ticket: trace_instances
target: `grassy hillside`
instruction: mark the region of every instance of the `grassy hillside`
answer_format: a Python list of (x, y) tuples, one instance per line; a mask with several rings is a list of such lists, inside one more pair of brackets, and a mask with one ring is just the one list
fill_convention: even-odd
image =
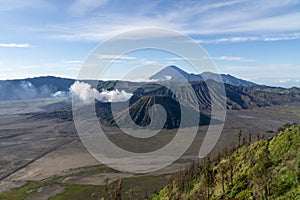
[(295, 124), (293, 125), (287, 125), (280, 129), (280, 133), (271, 139), (261, 139), (261, 140), (228, 153), (223, 157), (212, 163), (207, 157), (203, 165), (195, 164), (189, 169), (179, 173), (174, 176), (166, 187), (156, 194), (152, 196), (152, 200), (173, 199), (265, 199), (300, 199), (300, 130), (300, 126)]

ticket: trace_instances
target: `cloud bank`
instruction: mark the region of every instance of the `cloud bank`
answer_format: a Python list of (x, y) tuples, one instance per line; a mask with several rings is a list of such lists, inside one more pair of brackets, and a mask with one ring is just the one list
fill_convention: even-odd
[(20, 44), (14, 43), (0, 43), (0, 47), (13, 48), (26, 48), (30, 47), (30, 45), (26, 43), (18, 43)]
[(295, 19), (300, 18), (300, 12), (294, 7), (299, 7), (300, 3), (296, 0), (282, 1), (278, 1), (264, 0), (260, 1), (238, 0), (230, 0), (225, 2), (220, 0), (212, 1), (184, 1), (178, 2), (153, 0), (155, 1), (142, 1), (142, 3), (130, 2), (124, 5), (120, 0), (114, 3), (104, 0), (97, 1), (93, 0), (83, 1), (79, 0), (70, 6), (71, 13), (86, 17), (83, 19), (79, 18), (71, 22), (72, 26), (65, 26), (65, 24), (55, 24), (64, 31), (54, 33), (54, 38), (58, 38), (68, 40), (77, 40), (102, 41), (122, 32), (137, 28), (154, 27), (165, 27), (170, 29), (174, 29), (191, 36), (197, 35), (201, 37), (203, 43), (242, 42), (256, 40), (268, 41), (279, 40), (288, 40), (299, 39), (300, 21)]

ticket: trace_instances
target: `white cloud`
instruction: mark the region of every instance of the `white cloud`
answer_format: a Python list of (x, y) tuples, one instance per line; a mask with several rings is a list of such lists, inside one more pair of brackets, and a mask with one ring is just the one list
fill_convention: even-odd
[(202, 40), (198, 43), (204, 43), (202, 44), (209, 43), (220, 43), (237, 42), (243, 42), (252, 41), (263, 40), (263, 38), (256, 36), (238, 36), (240, 37), (234, 36), (236, 37), (225, 37), (213, 39), (209, 39), (205, 40), (205, 39)]
[(66, 60), (62, 62), (67, 63), (74, 64), (81, 63), (81, 61), (79, 60)]
[(110, 59), (108, 60), (113, 59), (119, 59), (132, 60), (136, 59), (136, 57), (128, 56), (115, 55), (111, 54), (94, 54), (97, 58), (102, 59)]
[(300, 21), (294, 19), (299, 19), (300, 17), (300, 12), (295, 12), (297, 13), (291, 13), (280, 15), (269, 17), (257, 19), (252, 19), (254, 20), (250, 21), (241, 22), (240, 25), (232, 28), (228, 28), (229, 32), (237, 32), (256, 31), (271, 32), (276, 31), (274, 32), (281, 31), (281, 32), (288, 31), (295, 31), (299, 30), (300, 25)]
[(100, 93), (97, 93), (96, 98), (98, 100), (102, 102), (123, 102), (129, 100), (133, 94), (131, 93), (127, 93), (127, 92), (123, 90), (119, 91), (120, 90), (115, 90), (109, 91), (105, 90)]
[(183, 61), (181, 60), (185, 61), (188, 60), (192, 60), (192, 58), (188, 59), (189, 58), (175, 57), (173, 58), (168, 58), (168, 60), (179, 61)]
[(132, 79), (124, 79), (124, 81), (137, 82), (156, 82), (159, 80), (157, 79), (152, 79), (146, 78), (140, 77), (142, 78)]
[(276, 36), (270, 37), (266, 37), (262, 40), (267, 41), (272, 41), (287, 40), (293, 40), (300, 39), (300, 32), (295, 32), (297, 33), (281, 34)]
[(165, 75), (164, 78), (165, 81), (168, 81), (172, 79), (172, 76), (168, 75)]
[[(213, 39), (201, 39), (200, 42), (207, 43), (232, 42), (240, 42), (260, 40), (268, 41), (277, 40), (299, 39), (299, 35), (291, 33), (300, 31), (300, 20), (294, 20), (300, 18), (300, 12), (291, 9), (298, 6), (300, 2), (295, 0), (285, 1), (277, 1), (263, 0), (258, 2), (245, 0), (217, 1), (212, 3), (208, 1), (192, 1), (188, 2), (184, 1), (175, 4), (170, 2), (170, 5), (161, 4), (161, 1), (145, 2), (132, 6), (131, 4), (114, 4), (107, 1), (85, 0), (78, 0), (69, 8), (77, 13), (85, 13), (84, 21), (82, 18), (75, 20), (67, 25), (63, 24), (57, 25), (57, 31), (54, 37), (66, 40), (79, 40), (102, 41), (113, 36), (126, 31), (139, 28), (156, 27), (163, 27), (180, 31), (190, 35), (199, 35), (203, 36), (221, 34), (231, 34), (235, 36)], [(284, 31), (287, 35), (281, 35)], [(259, 36), (264, 33), (266, 36)], [(246, 34), (251, 36), (243, 36)], [(236, 36), (237, 34), (242, 36)]]
[(153, 64), (158, 65), (159, 61), (152, 60), (142, 59), (141, 60), (141, 64), (144, 65), (155, 65)]
[[(180, 1), (175, 3), (171, 1), (161, 1), (159, 0), (134, 2), (130, 0), (126, 5), (123, 1), (92, 0), (77, 0), (70, 4), (56, 4), (49, 1), (39, 0), (18, 1), (18, 4), (8, 0), (3, 0), (0, 6), (0, 10), (22, 9), (35, 10), (39, 9), (38, 5), (43, 5), (43, 9), (50, 7), (52, 11), (62, 9), (68, 9), (69, 12), (61, 12), (64, 19), (59, 23), (55, 20), (42, 25), (24, 24), (17, 24), (15, 28), (21, 31), (26, 31), (37, 34), (42, 33), (53, 39), (84, 41), (102, 41), (123, 32), (139, 28), (162, 27), (176, 30), (189, 35), (204, 37), (199, 41), (203, 43), (240, 42), (259, 40), (267, 41), (299, 39), (300, 24), (300, 20), (294, 20), (300, 18), (300, 12), (296, 9), (300, 4), (299, 0), (279, 1), (268, 0), (254, 1), (247, 0), (211, 1)], [(221, 34), (228, 34), (228, 37), (220, 37)], [(208, 39), (204, 36), (213, 36)]]
[(271, 41), (290, 40), (295, 40), (300, 39), (300, 32), (292, 32), (294, 33), (278, 34), (274, 35), (254, 36), (243, 36), (225, 37), (213, 39), (209, 39), (205, 40), (205, 39), (199, 41), (199, 43), (207, 44), (210, 43), (234, 43), (239, 42), (258, 41)]
[(230, 56), (219, 56), (221, 57), (213, 58), (214, 60), (229, 61), (237, 61), (244, 62), (248, 62), (252, 61), (252, 60), (240, 57)]
[(111, 63), (121, 63), (126, 61), (127, 63), (131, 62), (136, 61), (137, 58), (132, 56), (112, 55), (114, 54), (94, 54), (94, 55), (96, 58), (101, 59), (102, 62)]
[(212, 12), (202, 16), (198, 16), (196, 21), (199, 28), (193, 28), (192, 26), (190, 32), (197, 30), (202, 34), (210, 35), (211, 34), (244, 34), (271, 33), (275, 33), (295, 31), (299, 31), (299, 27), (300, 23), (299, 20), (294, 20), (300, 17), (300, 13), (292, 9), (296, 6), (299, 6), (300, 2), (295, 0), (287, 1), (277, 1), (263, 0), (261, 1), (244, 1), (237, 5), (223, 9), (217, 10), (220, 12)]
[[(180, 28), (166, 23), (155, 19), (149, 19), (142, 16), (120, 16), (115, 18), (108, 18), (104, 21), (102, 23), (103, 19), (96, 21), (87, 19), (87, 20), (76, 22), (70, 27), (65, 27), (65, 25), (57, 26), (56, 29), (62, 33), (57, 33), (51, 37), (55, 39), (60, 39), (70, 41), (103, 41), (113, 37), (122, 33), (138, 29), (155, 28), (160, 28), (162, 27), (176, 30), (180, 30)], [(139, 39), (160, 37), (175, 36), (173, 35), (168, 35), (164, 32), (160, 32), (156, 34), (144, 32), (143, 34), (132, 35), (131, 36), (123, 39), (130, 39), (134, 40)], [(107, 21), (112, 22), (107, 25)]]
[(77, 96), (84, 104), (89, 104), (93, 102), (94, 102), (95, 96), (95, 95), (98, 91), (95, 89), (91, 87), (92, 86), (86, 83), (82, 82), (80, 82), (76, 81), (72, 86), (71, 84), (70, 91), (71, 91), (73, 95)]
[(87, 83), (76, 81), (70, 88), (70, 90), (74, 96), (75, 95), (81, 101), (85, 104), (89, 104), (93, 103), (95, 99), (102, 102), (121, 102), (126, 101), (131, 98), (131, 96), (134, 94), (130, 93), (125, 92), (127, 91), (121, 90), (122, 91), (116, 90), (108, 91), (106, 90), (99, 92), (89, 84)]
[(66, 97), (69, 96), (69, 92), (63, 91), (58, 91), (50, 95), (53, 97), (56, 98)]
[(291, 79), (286, 79), (282, 80), (279, 80), (279, 83), (286, 83), (291, 81)]
[(103, 5), (108, 1), (106, 0), (76, 0), (71, 6), (69, 10), (72, 15), (83, 15), (90, 11), (94, 10), (98, 7)]
[(32, 46), (27, 43), (0, 43), (0, 47), (15, 48), (28, 48)]
[(50, 1), (42, 0), (25, 0), (27, 1), (19, 0), (12, 1), (10, 0), (1, 0), (0, 9), (0, 11), (13, 11), (20, 10), (33, 9), (37, 9), (41, 10), (41, 9), (45, 10), (49, 10), (53, 9), (53, 7)]
[[(204, 6), (200, 7), (200, 10), (198, 7), (198, 11), (198, 12), (202, 12), (206, 11), (206, 12), (211, 10), (220, 8), (232, 6), (236, 4), (239, 4), (244, 2), (244, 0), (234, 0), (232, 1), (220, 2), (214, 3)], [(193, 8), (193, 9), (197, 9), (197, 8)]]

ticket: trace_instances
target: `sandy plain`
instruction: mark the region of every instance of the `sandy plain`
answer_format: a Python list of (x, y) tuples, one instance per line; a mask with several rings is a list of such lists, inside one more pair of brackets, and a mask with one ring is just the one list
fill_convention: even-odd
[[(29, 181), (42, 181), (57, 176), (61, 177), (59, 180), (63, 183), (98, 185), (104, 185), (106, 177), (111, 181), (121, 178), (130, 178), (138, 175), (112, 170), (103, 165), (90, 154), (82, 144), (78, 135), (72, 119), (65, 119), (49, 117), (36, 118), (37, 114), (50, 112), (49, 105), (61, 105), (56, 107), (51, 107), (51, 112), (59, 111), (66, 109), (63, 104), (56, 104), (67, 100), (65, 99), (38, 99), (29, 101), (0, 102), (0, 193), (22, 185)], [(300, 104), (275, 106), (236, 111), (228, 111), (224, 128), (222, 134), (212, 152), (215, 155), (226, 147), (231, 146), (236, 146), (240, 129), (246, 138), (251, 134), (253, 142), (258, 135), (268, 137), (277, 132), (277, 128), (286, 123), (300, 123)], [(180, 159), (173, 164), (159, 171), (150, 173), (150, 175), (169, 174), (184, 168), (188, 163), (197, 158), (199, 149), (203, 139), (203, 134), (198, 134), (192, 145)], [(63, 191), (62, 187), (55, 185), (46, 187), (39, 189), (44, 192), (38, 192), (28, 199), (46, 199)], [(200, 132), (205, 131), (208, 127), (199, 127)], [(123, 143), (124, 138), (120, 137), (116, 137)], [(82, 173), (85, 171), (95, 171), (92, 173)], [(77, 173), (76, 176), (71, 175)]]

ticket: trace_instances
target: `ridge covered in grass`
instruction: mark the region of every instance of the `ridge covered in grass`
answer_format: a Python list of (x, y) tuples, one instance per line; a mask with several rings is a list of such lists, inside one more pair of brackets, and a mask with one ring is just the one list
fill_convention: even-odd
[(291, 125), (286, 125), (280, 129), (280, 132), (271, 139), (263, 139), (235, 150), (220, 158), (212, 163), (209, 158), (206, 158), (204, 164), (194, 164), (188, 169), (175, 175), (171, 180), (169, 184), (156, 194), (152, 195), (151, 200), (157, 200), (180, 199), (265, 199), (300, 199), (300, 130), (300, 126), (296, 124)]

